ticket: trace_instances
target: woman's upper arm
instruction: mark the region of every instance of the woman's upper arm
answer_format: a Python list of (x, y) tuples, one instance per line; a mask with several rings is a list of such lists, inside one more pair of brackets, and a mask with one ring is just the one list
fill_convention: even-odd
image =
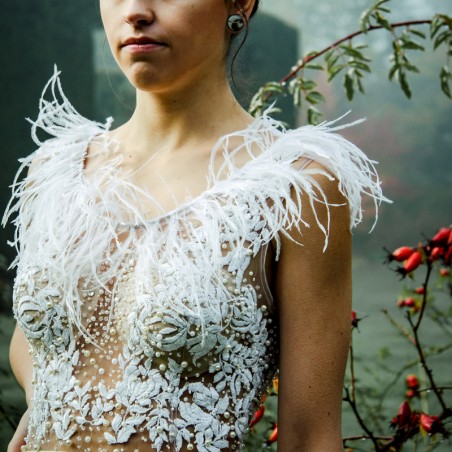
[[(281, 235), (281, 253), (273, 280), (275, 295), (278, 305), (280, 328), (280, 369), (278, 415), (278, 449), (282, 452), (292, 452), (342, 451), (341, 432), (341, 418), (343, 378), (349, 346), (351, 299), (351, 249), (350, 216), (346, 200), (339, 192), (336, 181), (330, 181), (327, 177), (320, 175), (315, 177), (330, 204), (343, 204), (339, 206), (329, 206), (330, 216), (329, 245), (323, 253), (325, 236), (318, 226), (306, 194), (303, 198), (303, 218), (311, 227), (300, 226), (301, 234), (293, 228), (289, 233), (292, 238), (304, 246), (295, 243), (289, 238)], [(318, 218), (323, 225), (327, 223), (327, 209), (324, 204), (316, 203), (315, 207)]]
[(28, 404), (31, 398), (32, 374), (33, 365), (32, 363), (32, 359), (29, 352), (29, 344), (22, 330), (16, 325), (11, 341), (9, 354), (11, 367), (16, 379), (25, 392), (26, 394), (27, 402)]

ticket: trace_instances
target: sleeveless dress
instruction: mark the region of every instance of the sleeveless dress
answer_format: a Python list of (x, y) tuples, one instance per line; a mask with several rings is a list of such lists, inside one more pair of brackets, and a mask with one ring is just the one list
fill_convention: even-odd
[[(62, 92), (57, 70), (44, 89), (38, 119), (33, 123), (32, 135), (39, 148), (24, 160), (13, 185), (13, 195), (2, 222), (14, 216), (17, 275), (14, 290), (14, 316), (29, 342), (33, 363), (33, 393), (26, 450), (139, 451), (190, 451), (209, 452), (241, 450), (250, 420), (278, 368), (278, 314), (265, 274), (265, 257), (270, 241), (276, 243), (276, 261), (279, 256), (279, 236), (303, 223), (303, 205), (327, 202), (314, 177), (320, 173), (336, 179), (351, 208), (351, 228), (362, 220), (361, 196), (370, 195), (376, 206), (384, 199), (373, 163), (359, 149), (336, 133), (329, 123), (289, 131), (266, 115), (257, 119), (246, 129), (220, 138), (212, 151), (212, 160), (223, 162), (217, 169), (211, 164), (207, 190), (154, 220), (145, 218), (139, 207), (141, 200), (153, 198), (130, 183), (119, 167), (119, 157), (107, 161), (90, 181), (84, 176), (84, 163), (90, 141), (100, 138), (105, 152), (115, 144), (103, 138), (112, 120), (103, 125), (84, 119), (73, 108)], [(326, 171), (293, 163), (312, 160), (320, 163)], [(245, 164), (237, 168), (234, 157), (240, 154), (249, 157)], [(40, 128), (52, 137), (41, 142), (36, 134)], [(328, 241), (328, 224), (317, 223), (325, 235), (325, 248)], [(230, 140), (239, 138), (242, 144), (231, 151)], [(32, 168), (24, 178), (19, 175), (33, 162)]]

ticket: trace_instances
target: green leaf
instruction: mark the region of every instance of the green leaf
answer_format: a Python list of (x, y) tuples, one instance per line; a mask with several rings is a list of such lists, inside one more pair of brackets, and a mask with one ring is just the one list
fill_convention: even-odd
[(412, 95), (411, 89), (407, 78), (405, 73), (403, 72), (399, 72), (399, 83), (401, 88), (403, 92), (406, 96), (407, 98), (411, 99)]
[(344, 52), (346, 55), (359, 59), (364, 59), (364, 57), (360, 51), (358, 50), (357, 50), (351, 46), (345, 45), (340, 45), (339, 48), (341, 48)]
[(411, 72), (416, 73), (420, 73), (419, 69), (414, 65), (410, 63), (407, 62), (404, 66), (404, 69)]
[(286, 88), (279, 82), (267, 82), (264, 86), (263, 88), (265, 93), (271, 93), (284, 94), (286, 90)]
[(361, 50), (366, 49), (369, 47), (367, 44), (357, 44), (359, 45), (355, 45), (355, 49)]
[(317, 125), (322, 117), (322, 113), (315, 107), (311, 105), (308, 109), (307, 111), (307, 115), (308, 123), (313, 125)]
[(322, 70), (324, 69), (323, 65), (319, 64), (310, 63), (304, 67), (308, 68), (306, 69), (318, 70)]
[(343, 86), (345, 90), (346, 96), (349, 101), (353, 100), (354, 94), (354, 85), (353, 78), (349, 70), (345, 75), (344, 78), (343, 82)]
[(326, 61), (327, 63), (327, 70), (329, 70), (333, 67), (334, 67), (339, 58), (339, 55), (333, 53)]
[(449, 38), (452, 38), (451, 33), (448, 31), (450, 30), (446, 30), (442, 32), (435, 38), (434, 43), (434, 50), (435, 50)]
[(329, 82), (335, 78), (346, 66), (347, 65), (338, 65), (331, 69), (328, 73), (329, 74), (328, 81)]
[(301, 89), (308, 91), (313, 90), (317, 85), (317, 83), (312, 80), (302, 80), (301, 85)]
[(368, 28), (370, 25), (370, 21), (371, 15), (373, 11), (373, 7), (369, 9), (364, 11), (361, 15), (359, 21), (359, 27), (362, 32), (366, 33), (368, 32)]
[(319, 52), (315, 51), (311, 51), (307, 53), (304, 58), (308, 58), (313, 56), (317, 54)]
[(379, 13), (377, 13), (376, 16), (376, 20), (377, 24), (381, 26), (389, 31), (393, 30), (392, 29), (391, 25), (387, 18), (383, 15)]
[(317, 104), (325, 101), (324, 97), (320, 92), (316, 91), (311, 91), (306, 97), (306, 99), (309, 103), (313, 104)]
[(288, 88), (288, 92), (293, 95), (294, 94), (296, 90), (300, 90), (300, 86), (302, 82), (302, 79), (298, 78), (295, 78), (290, 81)]
[(442, 28), (443, 24), (441, 20), (440, 20), (438, 16), (435, 16), (432, 20), (430, 26), (430, 37), (432, 40), (441, 28)]
[(352, 68), (360, 69), (362, 70), (370, 73), (371, 71), (371, 70), (370, 66), (360, 61), (354, 60), (350, 60), (349, 62), (349, 66), (354, 67)]
[(326, 62), (335, 54), (335, 50), (333, 49), (331, 50), (329, 50), (324, 56), (324, 58)]
[(426, 39), (426, 34), (420, 31), (420, 30), (410, 28), (409, 27), (408, 32), (417, 36), (423, 39)]
[(452, 98), (450, 83), (452, 80), (452, 75), (448, 66), (443, 66), (440, 73), (440, 78), (441, 88), (444, 93), (447, 97)]
[(412, 50), (419, 50), (424, 51), (425, 49), (423, 46), (416, 42), (411, 40), (403, 40), (402, 48)]
[(300, 108), (302, 104), (302, 93), (300, 89), (296, 89), (293, 94), (293, 101), (295, 106)]
[(363, 94), (365, 94), (365, 91), (364, 86), (362, 82), (361, 78), (358, 78), (356, 79), (359, 91)]

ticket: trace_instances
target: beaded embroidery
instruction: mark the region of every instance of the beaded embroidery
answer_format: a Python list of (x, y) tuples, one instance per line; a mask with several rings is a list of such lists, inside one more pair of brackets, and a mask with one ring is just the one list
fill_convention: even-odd
[[(327, 201), (315, 180), (316, 175), (334, 176), (350, 205), (352, 227), (361, 220), (361, 194), (368, 193), (377, 204), (384, 200), (373, 164), (361, 151), (334, 132), (327, 124), (287, 131), (266, 116), (258, 119), (247, 129), (221, 138), (212, 152), (212, 159), (221, 155), (224, 163), (216, 173), (211, 165), (209, 188), (180, 208), (149, 222), (140, 213), (137, 191), (120, 173), (114, 159), (90, 182), (83, 178), (83, 163), (89, 141), (110, 128), (87, 120), (75, 111), (62, 92), (57, 71), (43, 92), (39, 117), (33, 125), (33, 136), (40, 149), (22, 161), (4, 221), (17, 212), (15, 245), (18, 251), (14, 301), (15, 318), (28, 339), (34, 364), (33, 393), (26, 450), (52, 449), (93, 451), (156, 450), (213, 452), (240, 449), (250, 419), (278, 367), (278, 317), (265, 276), (265, 258), (268, 245), (274, 239), (279, 257), (279, 235), (302, 222), (302, 201), (312, 204)], [(293, 161), (312, 158), (327, 169), (294, 168)], [(233, 157), (240, 152), (249, 155), (249, 162), (237, 169)], [(231, 152), (228, 146), (231, 137), (241, 137), (244, 143)], [(38, 127), (55, 137), (40, 143), (37, 136)], [(18, 183), (19, 174), (34, 161), (28, 176)], [(318, 224), (325, 234), (325, 247), (328, 239), (328, 225)], [(44, 99), (49, 88), (54, 97), (50, 102)]]

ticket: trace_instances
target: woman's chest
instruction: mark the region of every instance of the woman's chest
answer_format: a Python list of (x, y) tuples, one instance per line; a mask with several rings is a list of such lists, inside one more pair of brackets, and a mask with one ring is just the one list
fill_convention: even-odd
[[(99, 265), (96, 274), (99, 278), (80, 279), (68, 307), (63, 281), (60, 285), (49, 268), (40, 270), (38, 265), (20, 270), (16, 281), (14, 306), (18, 322), (31, 342), (52, 351), (68, 345), (69, 339), (86, 348), (105, 347), (115, 344), (116, 349), (127, 346), (137, 354), (150, 359), (157, 364), (166, 366), (170, 358), (179, 363), (182, 372), (188, 375), (205, 371), (215, 364), (214, 352), (255, 344), (255, 339), (267, 317), (273, 315), (273, 303), (267, 279), (265, 258), (267, 246), (260, 250), (254, 257), (246, 249), (232, 258), (224, 246), (220, 245), (218, 253), (201, 246), (187, 243), (182, 258), (180, 249), (161, 251), (159, 256), (143, 256), (130, 252), (112, 275), (107, 259)], [(103, 274), (109, 275), (106, 281)]]

